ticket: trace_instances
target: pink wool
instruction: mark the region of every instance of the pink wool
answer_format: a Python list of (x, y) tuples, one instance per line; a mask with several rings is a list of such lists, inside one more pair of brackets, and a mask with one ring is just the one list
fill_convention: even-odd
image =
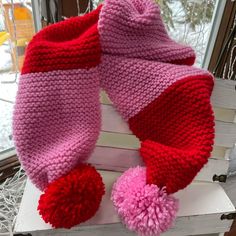
[(202, 77), (202, 78), (210, 76), (208, 72), (198, 68), (181, 65), (182, 66), (166, 63), (164, 63), (138, 59), (134, 59), (108, 55), (103, 55), (102, 59), (102, 63), (99, 68), (101, 81), (101, 85), (106, 91), (113, 103), (124, 119), (128, 121), (132, 117), (136, 115), (149, 104), (156, 99), (169, 87), (176, 82), (190, 76)]
[(117, 181), (113, 186), (112, 195), (112, 200), (118, 213), (121, 218), (123, 222), (127, 227), (129, 229), (136, 232), (140, 235), (146, 236), (150, 236), (154, 235), (157, 236), (161, 233), (168, 230), (172, 225), (173, 221), (175, 220), (179, 205), (178, 200), (171, 195), (167, 195), (167, 194), (164, 188), (160, 189), (155, 185), (146, 185), (146, 167), (137, 167), (135, 168), (131, 168), (124, 173)]
[(119, 55), (131, 58), (139, 58), (164, 62), (172, 62), (178, 64), (184, 64), (193, 65), (195, 58), (195, 53), (191, 47), (177, 43), (169, 37), (161, 17), (159, 5), (152, 0), (105, 0), (100, 15), (98, 25), (102, 49), (104, 53), (112, 55)]
[(21, 75), (14, 113), (13, 125), (14, 139), (19, 158), (27, 174), (31, 180), (40, 190), (44, 190), (48, 184), (68, 173), (80, 163), (85, 162), (94, 148), (100, 130), (99, 81), (96, 67), (88, 70), (80, 69), (33, 73)]

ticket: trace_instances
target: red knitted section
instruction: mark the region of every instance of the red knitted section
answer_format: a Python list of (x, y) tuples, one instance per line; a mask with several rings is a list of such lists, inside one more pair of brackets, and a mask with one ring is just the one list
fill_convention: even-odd
[(77, 168), (71, 171), (68, 175), (64, 176), (49, 184), (44, 193), (40, 197), (39, 201), (38, 210), (40, 214), (46, 223), (50, 223), (53, 227), (58, 228), (70, 228), (87, 220), (94, 216), (100, 205), (101, 199), (105, 192), (105, 187), (103, 183), (100, 175), (95, 168), (89, 165), (85, 164), (79, 164)]
[(22, 74), (34, 72), (42, 72), (54, 70), (61, 70), (83, 68), (89, 68), (94, 67), (100, 63), (101, 51), (97, 26), (101, 6), (92, 12), (81, 17), (74, 17), (69, 19), (47, 27), (34, 36), (28, 47), (24, 63), (22, 70)]
[(180, 65), (187, 65), (192, 66), (195, 62), (196, 57), (187, 57), (189, 58), (185, 58), (181, 60), (182, 59), (176, 60), (171, 60), (170, 63)]
[(133, 132), (142, 142), (140, 151), (147, 168), (147, 182), (150, 184), (155, 184), (161, 187), (166, 186), (168, 193), (173, 193), (187, 186), (193, 179), (209, 158), (212, 150), (214, 135), (214, 119), (212, 109), (210, 103), (210, 96), (213, 86), (213, 81), (208, 78), (189, 78), (189, 77), (175, 83), (166, 90), (155, 100), (146, 107), (138, 114), (129, 120), (130, 127)]

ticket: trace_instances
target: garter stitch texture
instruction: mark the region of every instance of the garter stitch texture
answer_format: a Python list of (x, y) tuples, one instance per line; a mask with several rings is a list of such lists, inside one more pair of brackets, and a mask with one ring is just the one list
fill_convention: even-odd
[(103, 60), (100, 68), (101, 82), (102, 86), (108, 94), (117, 109), (128, 123), (131, 130), (141, 140), (141, 154), (147, 167), (147, 182), (161, 187), (165, 186), (168, 193), (173, 193), (187, 186), (193, 179), (209, 158), (212, 150), (214, 135), (214, 119), (212, 109), (210, 103), (210, 97), (213, 86), (213, 77), (206, 71), (192, 67), (169, 64), (138, 59), (133, 59), (115, 56), (103, 55)]
[(178, 64), (183, 64), (192, 65), (195, 60), (195, 53), (191, 47), (177, 43), (171, 39), (168, 35), (162, 20), (159, 6), (152, 0), (121, 0), (117, 1), (113, 0), (105, 0), (100, 14), (98, 26), (101, 39), (101, 43), (104, 53), (115, 55), (119, 55), (131, 58), (138, 58)]
[(100, 62), (101, 50), (97, 28), (97, 24), (100, 8), (82, 17), (76, 17), (48, 27), (36, 34), (28, 47), (19, 85), (16, 101), (13, 120), (13, 135), (18, 156), (27, 174), (33, 183), (44, 193), (40, 199), (38, 209), (44, 220), (53, 226), (69, 228), (90, 218), (95, 214), (99, 206), (104, 190), (102, 179), (95, 169), (83, 163), (87, 160), (93, 150), (99, 134), (101, 120), (99, 98), (100, 85), (97, 66)]

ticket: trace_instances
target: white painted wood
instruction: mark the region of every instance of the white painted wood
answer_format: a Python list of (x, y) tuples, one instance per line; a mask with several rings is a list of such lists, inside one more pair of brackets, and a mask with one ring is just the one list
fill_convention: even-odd
[[(102, 125), (101, 130), (104, 131), (117, 133), (121, 133), (132, 134), (126, 122), (125, 122), (114, 108), (113, 106), (109, 105), (102, 105)], [(228, 147), (232, 147), (236, 141), (236, 124), (228, 122), (216, 121), (215, 124), (215, 145), (220, 146)]]
[[(227, 222), (222, 222), (215, 227), (214, 228), (215, 221), (218, 217), (215, 215), (209, 215), (203, 220), (198, 216), (186, 218), (181, 218), (177, 219), (177, 223), (175, 228), (169, 230), (167, 233), (161, 234), (163, 236), (183, 236), (196, 235), (200, 236), (199, 233), (203, 236), (213, 236), (212, 233), (216, 233), (223, 232), (229, 229), (231, 221)], [(56, 230), (51, 233), (51, 231), (47, 232), (34, 232), (31, 236), (89, 236), (93, 235), (98, 236), (133, 236), (138, 235), (131, 232), (126, 229), (119, 223), (115, 224), (111, 224), (103, 226), (84, 227), (79, 229), (75, 231), (74, 230), (66, 231), (56, 231)], [(204, 227), (200, 228), (202, 224)]]
[(222, 146), (232, 148), (236, 141), (236, 125), (232, 123), (227, 122), (215, 121), (215, 145), (220, 146)]
[(236, 111), (231, 109), (227, 109), (218, 107), (213, 107), (214, 115), (216, 120), (227, 122), (236, 123), (235, 121), (236, 115)]
[(211, 157), (215, 159), (221, 159), (228, 160), (228, 153), (231, 149), (224, 147), (217, 146), (213, 146), (212, 156)]
[(129, 128), (127, 122), (124, 121), (120, 115), (115, 109), (112, 105), (101, 105), (102, 115), (102, 125), (101, 130), (104, 131), (121, 133), (132, 134), (132, 133)]
[[(220, 185), (200, 182), (194, 182), (185, 189), (175, 194), (178, 199), (180, 199), (180, 208), (178, 215), (176, 226), (165, 235), (179, 235), (180, 231), (184, 235), (188, 235), (191, 229), (196, 234), (203, 233), (210, 229), (213, 230), (218, 227), (224, 230), (229, 226), (229, 221), (221, 221), (220, 218), (221, 214), (225, 213), (234, 212), (235, 208), (223, 190)], [(38, 200), (41, 193), (28, 179), (27, 182), (14, 229), (15, 233), (37, 233), (34, 235), (47, 235), (44, 233), (52, 233), (49, 235), (55, 235), (60, 232), (68, 232), (64, 235), (70, 235), (74, 232), (82, 232), (85, 236), (90, 230), (95, 229), (97, 233), (100, 224), (102, 232), (106, 232), (107, 227), (114, 232), (119, 232), (126, 236), (127, 231), (121, 226), (120, 221), (115, 212), (110, 197), (111, 189), (114, 182), (121, 173), (116, 172), (100, 171), (101, 174), (106, 185), (106, 194), (103, 200), (100, 208), (97, 213), (93, 218), (77, 227), (74, 227), (71, 231), (63, 230), (52, 230), (51, 226), (42, 220), (37, 211)], [(213, 220), (214, 222), (214, 228), (213, 225)]]
[(227, 175), (229, 166), (229, 162), (225, 160), (218, 160), (212, 159), (210, 158), (208, 162), (201, 170), (195, 178), (195, 180), (205, 181), (212, 182), (213, 182), (213, 177), (215, 174), (218, 175)]
[(236, 85), (236, 81), (230, 80), (215, 79), (215, 85), (213, 91), (211, 100), (213, 105), (213, 106), (218, 107), (226, 108), (236, 110), (236, 91), (235, 87)]
[(231, 109), (227, 109), (215, 107), (213, 107), (214, 115), (216, 120), (221, 121), (235, 123), (236, 113), (236, 111)]
[(103, 104), (108, 104), (106, 105), (112, 104), (112, 103), (107, 94), (104, 90), (101, 90), (100, 95), (100, 103)]
[[(139, 165), (143, 166), (144, 164), (137, 150), (132, 150), (119, 148), (105, 147), (97, 146), (88, 161), (98, 169), (114, 171), (120, 171), (122, 172), (126, 170), (131, 167), (135, 167), (135, 166)], [(223, 159), (220, 160), (216, 159), (210, 158), (208, 162), (199, 173), (194, 180), (213, 182), (213, 177), (216, 173), (216, 175), (223, 175), (227, 174), (228, 169), (229, 165), (229, 162)]]
[(127, 134), (117, 133), (109, 132), (105, 132), (101, 131), (100, 134), (96, 144), (98, 146), (102, 146), (118, 148), (133, 149), (139, 149), (140, 147), (140, 143), (138, 139), (133, 135)]
[(131, 167), (134, 167), (140, 165), (144, 165), (140, 156), (138, 150), (134, 150), (118, 148), (106, 147), (101, 147), (97, 146), (88, 161), (90, 163), (94, 165), (99, 169), (109, 170), (120, 171), (124, 171)]
[[(101, 131), (96, 146), (105, 147), (117, 148), (122, 149), (128, 149), (135, 150), (140, 148), (140, 144), (139, 140), (133, 135), (127, 134), (118, 133), (108, 132)], [(226, 152), (228, 153), (229, 148), (225, 147), (217, 146), (213, 146), (212, 158), (219, 159), (224, 159), (228, 160), (228, 158), (226, 156)]]
[[(212, 233), (216, 233), (223, 232), (227, 231), (230, 227), (231, 221), (221, 221), (216, 226), (216, 221), (220, 218), (220, 214), (216, 214), (214, 215), (206, 215), (204, 218), (200, 216), (180, 217), (177, 219), (175, 227), (174, 227), (167, 232), (160, 235), (165, 236), (186, 236), (193, 235), (212, 236)], [(138, 235), (129, 231), (124, 227), (123, 227), (121, 223), (117, 223), (115, 224), (99, 225), (79, 228), (76, 230), (65, 230), (43, 231), (33, 232), (31, 236), (89, 236), (93, 235), (98, 236), (134, 236)]]

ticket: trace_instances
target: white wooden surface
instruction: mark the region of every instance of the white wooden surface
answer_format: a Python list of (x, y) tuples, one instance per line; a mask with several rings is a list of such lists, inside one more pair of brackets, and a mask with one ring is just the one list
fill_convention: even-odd
[[(72, 230), (52, 230), (51, 226), (42, 220), (37, 211), (37, 206), (40, 193), (28, 179), (19, 212), (16, 222), (14, 231), (17, 233), (37, 233), (34, 235), (46, 235), (47, 232), (50, 235), (56, 235), (62, 233), (65, 235), (73, 235), (73, 232), (81, 232), (81, 235), (93, 235), (89, 233), (96, 233), (96, 235), (108, 235), (109, 230), (112, 231), (112, 235), (132, 235), (126, 230), (125, 230), (115, 212), (110, 196), (112, 186), (114, 182), (120, 174), (119, 172), (100, 171), (106, 186), (106, 193), (99, 210), (95, 216), (85, 223), (73, 228)], [(207, 228), (212, 230), (213, 223), (215, 228), (215, 232), (224, 232), (230, 225), (231, 221), (225, 220), (220, 220), (220, 214), (234, 212), (235, 208), (221, 187), (217, 184), (198, 182), (194, 182), (185, 189), (175, 194), (175, 195), (180, 201), (180, 207), (176, 224), (174, 228), (164, 235), (189, 235), (199, 231), (206, 232)]]
[[(203, 220), (201, 216), (188, 217), (190, 218), (182, 217), (178, 218), (176, 223), (176, 227), (170, 230), (166, 233), (161, 234), (161, 236), (184, 236), (197, 235), (201, 234), (203, 236), (211, 236), (215, 233), (222, 232), (230, 227), (229, 223), (225, 222), (222, 222), (216, 226), (216, 222), (220, 216), (221, 215), (206, 215)], [(119, 223), (114, 224), (99, 225), (83, 227), (73, 230), (68, 231), (64, 230), (44, 231), (39, 231), (31, 233), (32, 236), (134, 236), (137, 235), (129, 231)], [(226, 228), (226, 223), (228, 225)]]
[(231, 80), (227, 80), (217, 79), (215, 80), (215, 84), (213, 92), (211, 99), (213, 106), (236, 110), (236, 90), (235, 85), (236, 87), (236, 82)]
[[(131, 150), (135, 150), (139, 149), (140, 145), (140, 143), (138, 139), (133, 135), (117, 133), (107, 132), (102, 131), (100, 134), (99, 138), (96, 145), (98, 147), (108, 147), (126, 149)], [(213, 149), (212, 153), (211, 158), (218, 159), (225, 159), (227, 160), (230, 149), (226, 147), (214, 146), (213, 145)]]
[(231, 122), (236, 123), (236, 111), (232, 109), (228, 109), (216, 107), (213, 107), (213, 109), (216, 121), (217, 120), (227, 122)]
[[(194, 218), (190, 217), (187, 219), (186, 217), (177, 219), (177, 226), (166, 233), (160, 234), (163, 236), (184, 236), (197, 235), (201, 234), (203, 236), (212, 236), (212, 234), (221, 236), (217, 232), (222, 232), (231, 226), (226, 227), (226, 223), (222, 221), (222, 224), (215, 225), (215, 221), (217, 221), (218, 216), (209, 215), (202, 220), (201, 215), (200, 217), (196, 216)], [(134, 236), (137, 235), (127, 230), (126, 228), (122, 227), (120, 223), (116, 224), (99, 225), (83, 227), (76, 230), (64, 231), (54, 230), (53, 232), (49, 231), (45, 231), (41, 232), (40, 231), (31, 233), (32, 236)], [(225, 233), (220, 234), (223, 236)], [(187, 234), (184, 232), (188, 232)]]

